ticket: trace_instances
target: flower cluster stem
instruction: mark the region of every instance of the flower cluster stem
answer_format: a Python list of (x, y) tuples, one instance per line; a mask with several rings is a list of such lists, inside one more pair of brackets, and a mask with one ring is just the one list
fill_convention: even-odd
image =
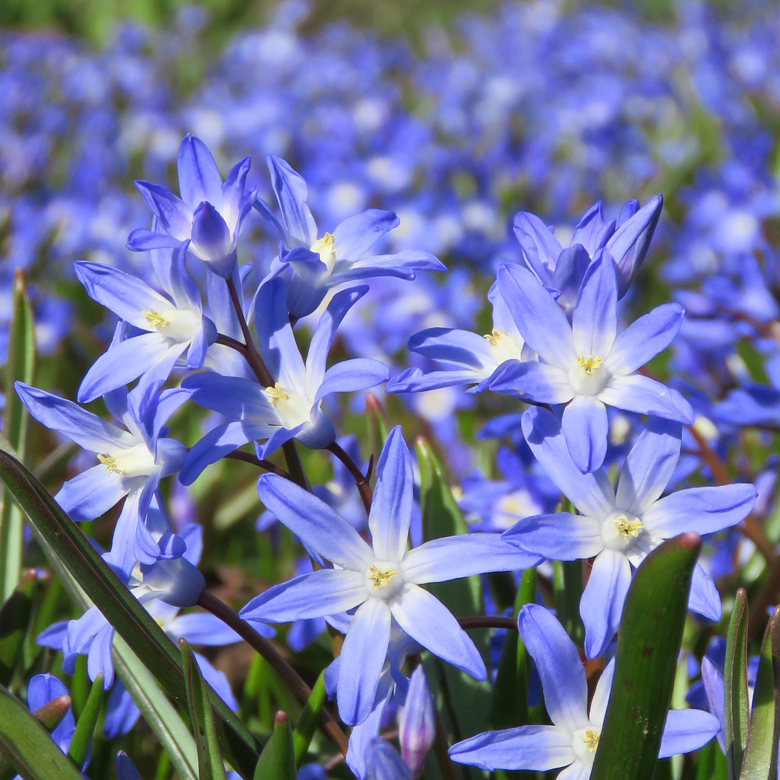
[(372, 490), (370, 483), (371, 469), (370, 464), (368, 472), (365, 476), (358, 466), (344, 449), (337, 442), (333, 442), (327, 449), (337, 457), (344, 465), (355, 480), (356, 485), (365, 509), (367, 513), (370, 511), (373, 497)]

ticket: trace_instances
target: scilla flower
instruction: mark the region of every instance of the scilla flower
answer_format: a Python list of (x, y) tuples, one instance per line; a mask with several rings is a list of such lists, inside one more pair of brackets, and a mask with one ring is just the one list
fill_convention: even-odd
[(424, 648), (476, 678), (486, 680), (486, 667), (474, 644), (445, 606), (420, 585), (457, 579), (479, 573), (524, 569), (538, 564), (540, 558), (525, 553), (517, 554), (496, 534), (476, 534), (437, 539), (406, 552), (412, 509), (413, 479), (411, 457), (399, 427), (393, 429), (384, 445), (377, 467), (377, 483), (369, 516), (372, 545), (367, 544), (350, 524), (319, 499), (288, 480), (269, 473), (258, 478), (259, 499), (308, 547), (338, 568), (325, 568), (271, 588), (248, 603), (241, 612), (242, 619), (269, 622), (285, 622), (333, 614), (356, 609), (342, 647), (337, 693), (339, 712), (343, 722), (353, 725), (363, 722), (373, 709), (394, 623)]

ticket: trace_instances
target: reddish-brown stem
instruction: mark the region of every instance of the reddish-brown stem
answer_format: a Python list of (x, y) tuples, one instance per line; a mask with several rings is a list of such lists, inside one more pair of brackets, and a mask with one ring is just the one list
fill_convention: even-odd
[[(203, 590), (197, 604), (220, 619), (238, 634), (267, 661), (269, 665), (284, 681), (303, 705), (307, 702), (311, 694), (311, 689), (269, 641), (259, 634), (226, 604), (209, 592)], [(319, 718), (319, 725), (344, 756), (348, 747), (348, 738), (328, 711), (323, 708)]]
[(462, 629), (469, 629), (490, 628), (512, 630), (517, 630), (517, 620), (514, 618), (494, 616), (476, 616), (474, 617), (459, 618), (458, 622)]
[(347, 469), (355, 480), (356, 485), (365, 509), (367, 513), (370, 511), (372, 502), (372, 488), (369, 482), (373, 464), (373, 455), (369, 465), (368, 472), (364, 476), (358, 466), (344, 449), (337, 442), (333, 442), (327, 449), (339, 459)]
[(239, 450), (237, 450), (228, 454), (224, 457), (231, 459), (248, 463), (269, 472), (276, 474), (289, 480), (291, 478), (288, 472), (276, 464), (266, 459), (261, 459), (250, 453)]

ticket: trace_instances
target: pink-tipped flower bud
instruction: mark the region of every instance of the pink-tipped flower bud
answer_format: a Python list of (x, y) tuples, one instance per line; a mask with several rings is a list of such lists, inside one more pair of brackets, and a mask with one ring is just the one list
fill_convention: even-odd
[(422, 665), (418, 666), (412, 674), (405, 704), (399, 716), (399, 739), (402, 756), (414, 777), (418, 777), (422, 771), (427, 754), (434, 742), (436, 734), (436, 720), (433, 700)]

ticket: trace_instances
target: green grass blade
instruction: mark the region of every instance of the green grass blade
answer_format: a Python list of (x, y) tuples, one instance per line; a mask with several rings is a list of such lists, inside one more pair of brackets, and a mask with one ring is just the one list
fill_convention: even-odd
[(68, 753), (75, 766), (82, 767), (87, 758), (95, 727), (100, 711), (103, 695), (103, 675), (98, 675), (93, 683), (85, 706), (78, 720)]
[(776, 608), (767, 626), (763, 642), (752, 704), (752, 710), (745, 753), (740, 776), (741, 780), (775, 780), (777, 772), (777, 748), (780, 737), (780, 608)]
[(724, 707), (726, 754), (729, 780), (737, 780), (740, 776), (747, 739), (749, 724), (749, 706), (747, 676), (748, 657), (747, 652), (748, 613), (746, 592), (742, 589), (738, 589), (730, 620), (727, 636), (727, 646), (724, 673)]
[(684, 534), (662, 544), (650, 554), (637, 570), (626, 599), (618, 641), (614, 681), (600, 741), (590, 780), (651, 780), (655, 768), (664, 725), (673, 689), (686, 615), (691, 576), (701, 548), (701, 540), (696, 534)]
[[(51, 739), (44, 725), (31, 714), (21, 702), (10, 694), (4, 688), (0, 688), (0, 754), (7, 763), (5, 769), (0, 772), (0, 780), (7, 780), (18, 772), (29, 780), (83, 780), (83, 776), (68, 758)], [(10, 770), (9, 765), (16, 767)]]
[[(30, 384), (34, 381), (35, 363), (35, 336), (33, 314), (23, 271), (18, 268), (14, 275), (12, 295), (12, 311), (5, 376), (5, 405), (3, 423), (3, 438), (23, 463), (25, 458), (27, 437), (28, 414), (13, 390), (14, 382), (18, 380)], [(4, 495), (0, 512), (0, 605), (12, 595), (20, 579), (22, 564), (23, 534), (23, 519), (21, 510), (9, 496)]]
[(0, 609), (0, 685), (8, 688), (19, 660), (31, 619), (37, 582), (37, 576), (35, 571), (31, 571), (24, 575), (15, 591)]
[(191, 722), (198, 750), (199, 772), (199, 780), (227, 780), (217, 738), (214, 717), (209, 697), (209, 690), (203, 678), (192, 649), (184, 639), (179, 639)]
[(316, 729), (320, 713), (327, 698), (325, 687), (325, 675), (324, 670), (319, 676), (313, 688), (312, 692), (297, 721), (293, 736), (295, 759), (296, 763), (300, 764), (308, 749)]
[(293, 734), (287, 714), (283, 712), (276, 712), (273, 732), (262, 753), (256, 767), (253, 780), (296, 780), (296, 768)]
[[(153, 669), (156, 677), (170, 697), (182, 706), (186, 705), (186, 689), (179, 650), (107, 565), (74, 523), (66, 516), (45, 489), (23, 465), (5, 453), (0, 452), (0, 477), (25, 511), (32, 525), (60, 558), (76, 581), (148, 669)], [(211, 702), (217, 718), (217, 731), (223, 756), (243, 777), (251, 777), (258, 757), (258, 742), (219, 697), (210, 692)]]

